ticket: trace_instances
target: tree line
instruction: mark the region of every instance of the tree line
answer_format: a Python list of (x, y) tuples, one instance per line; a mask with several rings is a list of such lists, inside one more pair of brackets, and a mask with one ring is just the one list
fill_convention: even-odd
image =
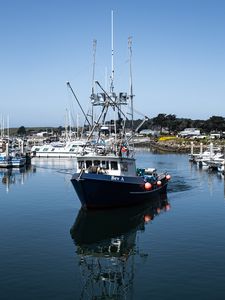
[[(150, 118), (145, 122), (139, 130), (140, 131), (144, 129), (159, 130), (161, 133), (163, 129), (167, 129), (171, 133), (175, 134), (187, 128), (197, 128), (201, 130), (201, 132), (207, 134), (211, 132), (225, 132), (225, 118), (221, 116), (213, 116), (206, 120), (199, 120), (201, 119), (194, 120), (187, 118), (177, 118), (175, 114), (171, 114), (159, 113), (156, 117)], [(31, 128), (27, 129), (23, 126), (22, 126), (17, 129), (17, 135), (24, 136), (29, 134), (35, 130)], [(65, 127), (60, 126), (56, 128), (48, 128), (49, 131), (52, 131), (56, 135), (61, 135), (62, 131), (65, 130)], [(133, 120), (134, 128), (137, 128), (142, 121), (141, 119)], [(131, 121), (126, 121), (126, 128), (131, 128)], [(107, 123), (111, 124), (113, 123), (113, 119)], [(87, 131), (89, 126), (84, 126)], [(41, 128), (38, 129), (41, 131)]]
[(178, 118), (173, 114), (169, 114), (161, 113), (157, 116), (148, 120), (143, 126), (141, 129), (158, 129), (162, 132), (163, 128), (167, 129), (170, 132), (177, 133), (185, 129), (186, 128), (195, 128), (200, 129), (201, 132), (207, 134), (211, 132), (225, 132), (225, 118), (221, 116), (213, 116), (206, 120), (199, 120), (201, 119), (194, 120), (187, 118)]

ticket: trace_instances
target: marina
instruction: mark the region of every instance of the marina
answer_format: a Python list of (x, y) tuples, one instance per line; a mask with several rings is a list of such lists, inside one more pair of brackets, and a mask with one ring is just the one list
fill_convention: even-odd
[(193, 142), (191, 142), (191, 152), (189, 155), (189, 160), (200, 168), (204, 168), (206, 169), (218, 171), (224, 175), (224, 170), (225, 160), (224, 156), (225, 148), (223, 145), (223, 152), (221, 149), (222, 147), (214, 147), (212, 141), (204, 152), (202, 143), (200, 143), (200, 149), (199, 153), (194, 153), (194, 149)]
[[(123, 0), (111, 3), (42, 1), (3, 2), (1, 8), (2, 36), (2, 62), (0, 133), (0, 299), (7, 300), (102, 300), (106, 299), (123, 300), (149, 299), (158, 300), (221, 300), (225, 298), (224, 278), (225, 274), (225, 117), (221, 116), (224, 93), (224, 71), (225, 1), (198, 1), (194, 4), (188, 1), (149, 1), (135, 2)], [(92, 46), (92, 62), (90, 65), (90, 46)], [(133, 39), (135, 51), (133, 63)]]
[[(10, 174), (1, 174), (0, 196), (0, 225), (1, 243), (0, 254), (2, 258), (0, 265), (1, 269), (0, 282), (1, 298), (6, 299), (90, 299), (109, 296), (119, 299), (172, 299), (176, 298), (187, 299), (224, 299), (223, 279), (225, 275), (224, 237), (225, 215), (224, 180), (223, 175), (199, 168), (188, 161), (188, 154), (158, 154), (145, 149), (139, 149), (136, 154), (138, 166), (143, 167), (147, 164), (153, 165), (159, 170), (166, 170), (173, 175), (168, 187), (167, 198), (159, 202), (153, 202), (147, 207), (141, 206), (135, 209), (124, 209), (86, 213), (82, 211), (80, 202), (75, 193), (70, 180), (76, 166), (75, 159), (49, 159), (33, 158), (30, 169), (22, 173), (12, 168)], [(11, 184), (6, 185), (7, 179)]]

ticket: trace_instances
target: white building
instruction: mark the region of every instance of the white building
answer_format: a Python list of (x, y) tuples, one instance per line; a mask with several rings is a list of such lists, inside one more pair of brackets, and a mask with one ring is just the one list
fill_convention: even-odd
[(199, 129), (193, 128), (185, 128), (184, 130), (178, 133), (178, 136), (183, 137), (187, 137), (200, 136), (201, 134)]

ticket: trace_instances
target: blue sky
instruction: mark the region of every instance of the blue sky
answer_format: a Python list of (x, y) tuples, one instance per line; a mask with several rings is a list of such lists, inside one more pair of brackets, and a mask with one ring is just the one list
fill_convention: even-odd
[[(206, 119), (213, 115), (225, 116), (225, 1), (215, 0), (121, 0), (115, 1), (85, 0), (81, 1), (63, 0), (0, 0), (0, 101), (1, 105), (0, 116), (10, 119), (10, 127), (28, 126), (56, 126), (65, 125), (66, 110), (70, 110), (74, 116), (81, 113), (66, 85), (66, 81), (70, 82), (85, 111), (90, 107), (90, 100), (93, 58), (93, 40), (97, 39), (95, 78), (104, 85), (106, 76), (111, 70), (111, 10), (114, 10), (114, 47), (115, 91), (129, 91), (128, 37), (132, 35), (132, 54), (133, 83), (135, 98), (135, 109), (151, 118), (163, 113), (195, 119)], [(141, 114), (134, 118), (142, 118)]]

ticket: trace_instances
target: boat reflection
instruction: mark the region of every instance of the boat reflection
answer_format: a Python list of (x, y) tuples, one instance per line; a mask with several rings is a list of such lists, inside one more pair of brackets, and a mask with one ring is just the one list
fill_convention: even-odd
[(137, 244), (137, 235), (139, 231), (144, 231), (146, 224), (153, 220), (158, 215), (170, 209), (170, 205), (167, 199), (160, 199), (145, 205), (129, 208), (118, 209), (110, 211), (89, 211), (81, 208), (78, 214), (74, 224), (70, 230), (71, 236), (76, 246), (76, 252), (79, 257), (79, 264), (81, 271), (82, 280), (81, 295), (80, 299), (128, 299), (132, 292), (132, 285), (134, 278), (134, 258), (139, 255), (139, 248)]
[(24, 184), (25, 181), (28, 175), (28, 174), (35, 173), (36, 171), (36, 167), (30, 166), (26, 166), (19, 168), (1, 169), (0, 170), (0, 179), (2, 184), (6, 187), (6, 191), (9, 192), (10, 188), (11, 185), (18, 184)]

